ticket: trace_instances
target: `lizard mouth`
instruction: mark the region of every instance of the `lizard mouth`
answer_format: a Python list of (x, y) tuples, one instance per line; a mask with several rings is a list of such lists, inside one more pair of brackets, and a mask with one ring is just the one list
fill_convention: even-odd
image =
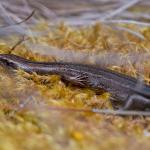
[(4, 67), (16, 68), (16, 65), (13, 61), (9, 60), (3, 56), (0, 55), (0, 64), (3, 68)]

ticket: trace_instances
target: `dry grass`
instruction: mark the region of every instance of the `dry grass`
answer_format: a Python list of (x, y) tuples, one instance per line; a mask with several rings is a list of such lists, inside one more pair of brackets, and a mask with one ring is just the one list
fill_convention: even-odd
[[(41, 76), (34, 73), (30, 75), (21, 70), (15, 71), (0, 67), (0, 149), (5, 150), (33, 150), (50, 149), (57, 150), (61, 149), (76, 150), (84, 149), (88, 150), (95, 149), (102, 149), (106, 150), (113, 149), (117, 150), (134, 149), (138, 150), (142, 149), (149, 150), (150, 146), (149, 142), (150, 138), (150, 117), (144, 117), (140, 116), (136, 117), (129, 116), (125, 117), (98, 114), (90, 112), (78, 111), (73, 111), (76, 109), (93, 109), (112, 108), (109, 99), (109, 94), (100, 92), (97, 94), (93, 90), (86, 88), (81, 88), (67, 84), (61, 81), (59, 76)], [(90, 64), (101, 65), (126, 74), (136, 77), (141, 75), (147, 84), (150, 84), (150, 60), (150, 29), (148, 26), (140, 27), (131, 23), (127, 24), (120, 23), (118, 26), (112, 26), (100, 23), (96, 23), (90, 26), (76, 27), (67, 26), (63, 22), (57, 26), (50, 27), (44, 22), (31, 29), (32, 33), (47, 31), (46, 35), (33, 36), (32, 34), (24, 41), (19, 45), (12, 49), (11, 48), (21, 39), (13, 35), (10, 36), (11, 44), (5, 40), (0, 40), (0, 53), (12, 53), (34, 61), (70, 61)], [(72, 108), (70, 111), (66, 108)], [(64, 108), (66, 109), (56, 109), (58, 108)]]

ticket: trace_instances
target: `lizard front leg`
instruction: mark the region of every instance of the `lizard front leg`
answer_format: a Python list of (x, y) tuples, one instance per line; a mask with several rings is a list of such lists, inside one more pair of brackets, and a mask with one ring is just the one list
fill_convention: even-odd
[(129, 96), (127, 101), (123, 107), (123, 110), (143, 110), (150, 109), (150, 99), (147, 98), (136, 94)]

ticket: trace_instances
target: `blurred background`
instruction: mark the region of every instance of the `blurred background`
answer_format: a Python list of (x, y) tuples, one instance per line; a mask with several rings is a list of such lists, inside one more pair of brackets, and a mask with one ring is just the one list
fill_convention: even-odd
[(31, 0), (0, 0), (0, 4), (2, 8), (4, 8), (0, 10), (2, 19), (4, 16), (4, 11), (3, 9), (5, 9), (6, 13), (10, 16), (15, 20), (17, 20), (22, 19), (26, 17), (34, 10), (36, 11), (35, 15), (29, 20), (35, 21), (40, 18), (41, 20), (41, 17), (47, 21), (53, 23), (58, 21), (62, 21), (62, 20), (71, 25), (87, 25), (92, 23), (95, 21), (103, 21), (111, 23), (117, 23), (117, 20), (123, 20), (127, 20), (123, 22), (126, 22), (131, 20), (138, 21), (143, 21), (150, 22), (150, 14), (149, 16), (150, 10), (150, 1), (148, 0), (94, 0), (72, 0), (74, 1), (66, 0), (35, 0), (37, 1)]

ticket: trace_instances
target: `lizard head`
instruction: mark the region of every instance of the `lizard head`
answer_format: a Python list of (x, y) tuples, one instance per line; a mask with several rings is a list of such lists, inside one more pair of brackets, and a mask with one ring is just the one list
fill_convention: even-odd
[(0, 54), (0, 65), (1, 65), (5, 67), (10, 67), (15, 69), (16, 67), (17, 69), (17, 63), (14, 58), (13, 55), (5, 54)]

